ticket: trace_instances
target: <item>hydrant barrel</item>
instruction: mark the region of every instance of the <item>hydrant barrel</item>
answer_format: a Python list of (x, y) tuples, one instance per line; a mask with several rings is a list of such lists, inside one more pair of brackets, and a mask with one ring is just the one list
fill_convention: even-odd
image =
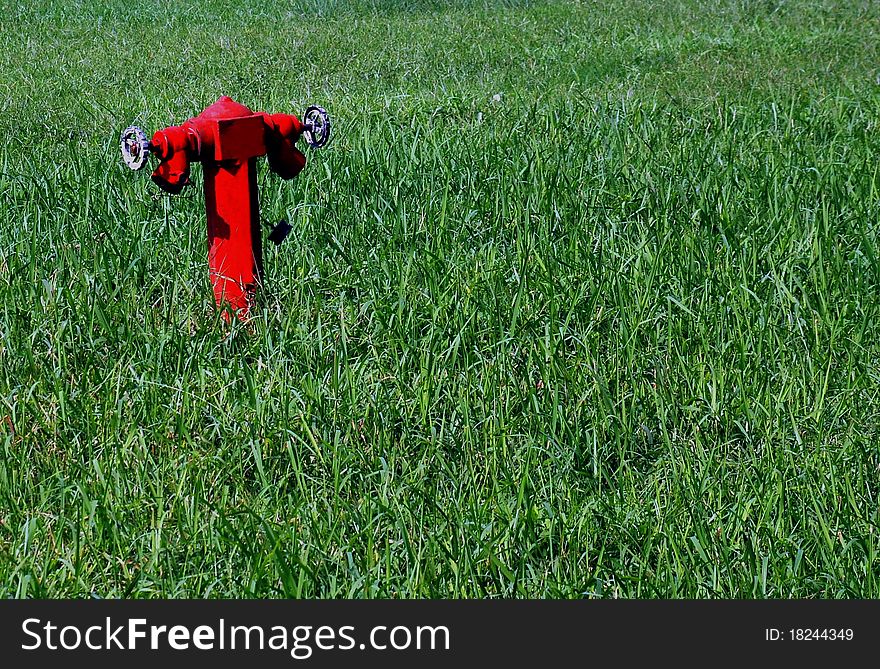
[(242, 319), (247, 318), (256, 293), (256, 289), (262, 278), (262, 250), (257, 183), (256, 161), (252, 158), (227, 164), (212, 162), (203, 164), (205, 203), (207, 218), (209, 273), (217, 305), (222, 306), (225, 302)]

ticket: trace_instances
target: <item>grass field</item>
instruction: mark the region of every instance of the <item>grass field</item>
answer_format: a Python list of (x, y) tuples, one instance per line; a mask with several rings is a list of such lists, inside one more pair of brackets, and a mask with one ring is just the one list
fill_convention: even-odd
[[(16, 597), (877, 597), (880, 593), (880, 179), (880, 4), (866, 1), (332, 1), (0, 1), (0, 595)], [(134, 121), (151, 131), (193, 116), (223, 93), (259, 110), (301, 113), (310, 102), (324, 105), (333, 117), (335, 138), (294, 182), (283, 182), (260, 165), (262, 207), (267, 224), (287, 216), (294, 229), (284, 246), (266, 248), (265, 306), (251, 325), (226, 327), (211, 306), (201, 188), (171, 198), (120, 164), (119, 131)]]

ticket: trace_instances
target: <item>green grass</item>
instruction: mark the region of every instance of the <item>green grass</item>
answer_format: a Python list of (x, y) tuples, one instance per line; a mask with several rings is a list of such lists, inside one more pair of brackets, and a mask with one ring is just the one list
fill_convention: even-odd
[[(442, 2), (391, 0), (269, 2), (108, 0), (18, 3), (0, 0), (0, 585), (0, 594), (15, 597), (877, 597), (880, 593), (880, 175), (880, 7), (872, 1)], [(260, 110), (302, 113), (308, 103), (323, 104), (333, 116), (335, 140), (291, 183), (260, 168), (263, 215), (268, 223), (288, 217), (294, 229), (282, 248), (267, 247), (265, 305), (252, 325), (226, 327), (212, 308), (200, 187), (171, 198), (120, 164), (117, 134), (133, 120), (151, 131), (192, 116), (223, 93)]]

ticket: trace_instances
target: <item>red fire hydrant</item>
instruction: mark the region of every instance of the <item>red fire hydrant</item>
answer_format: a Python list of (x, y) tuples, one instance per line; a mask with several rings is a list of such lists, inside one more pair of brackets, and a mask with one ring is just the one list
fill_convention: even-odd
[[(302, 135), (313, 148), (322, 148), (330, 138), (330, 123), (326, 112), (320, 107), (310, 106), (301, 120), (294, 115), (256, 113), (224, 95), (197, 116), (179, 125), (157, 131), (149, 142), (143, 130), (134, 126), (123, 131), (120, 142), (123, 160), (129, 168), (142, 169), (151, 153), (160, 160), (151, 178), (161, 188), (171, 194), (178, 194), (189, 181), (191, 162), (202, 162), (209, 251), (209, 271), (217, 306), (228, 304), (241, 321), (247, 319), (253, 305), (256, 291), (262, 277), (262, 244), (257, 186), (256, 158), (267, 155), (270, 169), (284, 179), (291, 179), (303, 169), (307, 157), (294, 146)], [(282, 238), (290, 228), (283, 221), (270, 237)]]

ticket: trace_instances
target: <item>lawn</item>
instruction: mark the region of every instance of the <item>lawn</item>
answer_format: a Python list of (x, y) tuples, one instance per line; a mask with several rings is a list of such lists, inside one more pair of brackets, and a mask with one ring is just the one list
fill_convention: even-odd
[[(880, 589), (880, 4), (862, 1), (320, 1), (0, 0), (0, 596), (17, 597), (878, 597)], [(328, 108), (335, 137), (291, 183), (260, 168), (262, 213), (268, 225), (287, 217), (294, 229), (283, 246), (266, 248), (263, 305), (252, 323), (228, 326), (215, 313), (208, 277), (200, 167), (182, 196), (164, 196), (145, 175), (123, 168), (118, 133), (133, 121), (151, 131), (191, 117), (224, 93), (259, 111), (302, 113), (312, 102)]]

